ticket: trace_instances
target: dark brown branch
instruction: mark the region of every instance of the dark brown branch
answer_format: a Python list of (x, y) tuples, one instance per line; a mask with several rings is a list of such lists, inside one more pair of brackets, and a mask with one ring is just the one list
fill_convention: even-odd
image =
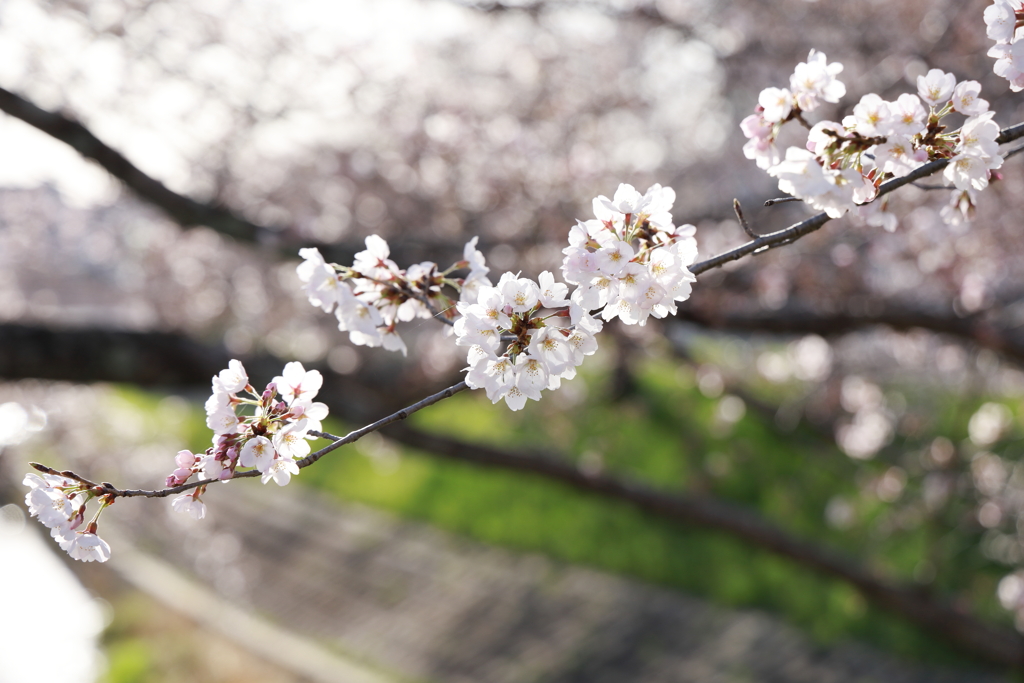
[(505, 451), (421, 432), (404, 425), (396, 425), (386, 430), (389, 437), (434, 456), (465, 462), (475, 465), (532, 474), (558, 481), (570, 487), (608, 499), (619, 500), (656, 517), (717, 530), (761, 548), (788, 558), (801, 565), (856, 586), (872, 604), (901, 616), (921, 627), (992, 663), (1015, 667), (1024, 666), (1024, 637), (1011, 630), (990, 625), (948, 604), (922, 594), (920, 590), (891, 582), (865, 568), (853, 559), (796, 537), (742, 508), (710, 498), (665, 493), (635, 482), (602, 474), (586, 473), (568, 463), (549, 454)]
[(280, 228), (259, 225), (240, 216), (225, 206), (202, 203), (173, 191), (132, 164), (125, 156), (102, 141), (81, 123), (60, 113), (44, 110), (28, 100), (0, 87), (0, 110), (25, 122), (72, 147), (84, 157), (95, 161), (144, 200), (163, 210), (170, 218), (183, 226), (203, 225), (242, 241), (266, 241), (281, 232)]
[(833, 336), (876, 325), (882, 325), (898, 331), (917, 329), (954, 336), (999, 353), (1020, 363), (1024, 363), (1024, 337), (994, 323), (987, 322), (980, 314), (961, 318), (951, 314), (899, 306), (886, 302), (879, 302), (879, 309), (868, 313), (856, 314), (844, 311), (825, 313), (818, 312), (796, 305), (790, 305), (772, 312), (754, 311), (705, 310), (697, 306), (679, 310), (676, 319), (692, 322), (709, 329), (783, 334), (818, 334), (822, 336)]

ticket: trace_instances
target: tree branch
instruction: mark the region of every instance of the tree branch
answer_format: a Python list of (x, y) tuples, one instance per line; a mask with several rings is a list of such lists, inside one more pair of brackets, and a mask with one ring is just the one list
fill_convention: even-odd
[(81, 123), (62, 114), (45, 110), (13, 92), (0, 88), (0, 110), (25, 122), (72, 147), (84, 157), (93, 160), (123, 183), (141, 198), (164, 211), (170, 218), (183, 226), (204, 225), (239, 240), (248, 242), (265, 241), (281, 233), (281, 228), (256, 224), (240, 216), (226, 206), (202, 203), (173, 191), (132, 164), (125, 156), (102, 141)]
[(987, 321), (979, 314), (961, 318), (939, 312), (899, 306), (888, 302), (880, 302), (878, 311), (856, 314), (845, 311), (822, 313), (797, 305), (790, 305), (772, 312), (721, 310), (705, 310), (700, 307), (681, 308), (675, 318), (711, 329), (782, 334), (817, 334), (823, 336), (833, 336), (876, 325), (882, 325), (898, 331), (917, 329), (954, 336), (999, 353), (1019, 363), (1024, 363), (1024, 336), (1016, 335), (1009, 329)]
[(606, 499), (618, 500), (659, 518), (713, 529), (788, 558), (801, 565), (852, 584), (874, 605), (905, 618), (922, 628), (992, 663), (1015, 667), (1024, 666), (1024, 637), (1014, 631), (988, 624), (946, 603), (929, 597), (913, 587), (895, 584), (863, 567), (853, 559), (796, 537), (742, 508), (710, 498), (665, 493), (635, 482), (602, 474), (586, 473), (552, 454), (505, 451), (423, 432), (404, 425), (395, 425), (386, 431), (388, 437), (433, 456), (469, 463), (473, 465), (533, 474)]

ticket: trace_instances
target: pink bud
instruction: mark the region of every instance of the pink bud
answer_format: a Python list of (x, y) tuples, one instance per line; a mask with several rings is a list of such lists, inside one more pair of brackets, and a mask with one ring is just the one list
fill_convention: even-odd
[(292, 415), (295, 419), (299, 419), (303, 415), (305, 411), (305, 407), (301, 405), (298, 405), (293, 407), (291, 411)]
[(178, 485), (177, 479), (174, 474), (167, 476), (165, 482), (165, 486), (170, 487)]
[(233, 477), (233, 471), (229, 469), (223, 469), (219, 475), (219, 480), (227, 480)]
[(195, 462), (195, 456), (190, 450), (182, 450), (176, 455), (175, 462), (182, 468), (190, 468)]

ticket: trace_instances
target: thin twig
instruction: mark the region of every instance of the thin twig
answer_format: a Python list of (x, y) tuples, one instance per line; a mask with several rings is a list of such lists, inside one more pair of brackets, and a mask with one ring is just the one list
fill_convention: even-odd
[(1002, 155), (1004, 161), (1009, 158), (1023, 151), (1024, 151), (1024, 144), (1013, 149)]
[(770, 199), (764, 202), (764, 206), (767, 207), (773, 206), (777, 204), (802, 201), (800, 198), (794, 197), (782, 197), (778, 198)]
[[(389, 424), (405, 419), (417, 411), (450, 397), (468, 388), (466, 382), (462, 381), (371, 424), (351, 432), (343, 437), (336, 436), (310, 429), (309, 434), (334, 441), (327, 446), (296, 462), (300, 469), (311, 465), (328, 453), (354, 441)], [(141, 490), (119, 489), (109, 483), (96, 484), (70, 471), (59, 471), (38, 463), (30, 463), (36, 470), (49, 474), (71, 478), (95, 490), (101, 495), (114, 497), (136, 497), (159, 498), (165, 497), (214, 483), (259, 476), (261, 472), (255, 469), (243, 472), (236, 472), (229, 480), (205, 479), (159, 490)]]
[(754, 240), (760, 236), (752, 230), (747, 221), (742, 211), (741, 205), (738, 199), (734, 197), (733, 204), (734, 211), (744, 232)]
[(414, 413), (420, 410), (452, 396), (468, 388), (466, 381), (462, 381), (395, 413), (362, 428), (351, 432), (342, 438), (322, 432), (312, 431), (308, 432), (316, 436), (333, 440), (332, 444), (296, 462), (300, 468), (306, 467), (314, 463), (328, 453), (342, 446), (353, 442), (366, 435), (392, 423), (405, 419)]

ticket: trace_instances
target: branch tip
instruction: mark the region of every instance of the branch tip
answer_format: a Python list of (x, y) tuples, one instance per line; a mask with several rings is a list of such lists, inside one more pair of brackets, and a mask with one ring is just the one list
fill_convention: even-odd
[(733, 198), (733, 209), (742, 228), (747, 235), (753, 239), (756, 239), (761, 236), (752, 230), (742, 211), (742, 208), (738, 198)]

